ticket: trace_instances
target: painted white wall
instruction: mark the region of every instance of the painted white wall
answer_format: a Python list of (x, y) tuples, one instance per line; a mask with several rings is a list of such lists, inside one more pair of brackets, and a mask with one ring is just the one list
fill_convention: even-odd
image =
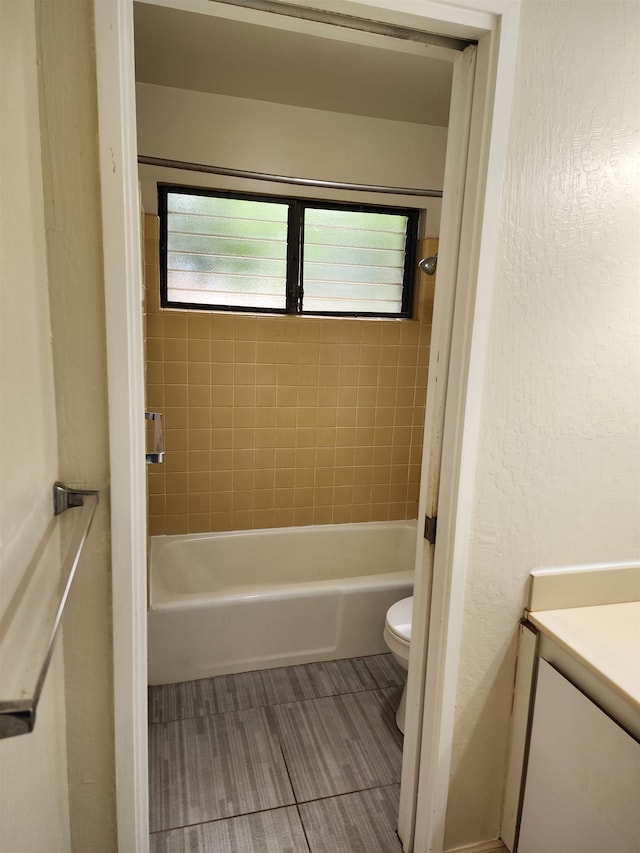
[[(447, 128), (364, 117), (139, 83), (137, 87), (138, 141), (139, 153), (144, 155), (295, 177), (400, 187), (420, 187), (442, 190)], [(147, 212), (156, 212), (157, 197), (152, 178), (257, 192), (322, 196), (327, 194), (279, 184), (241, 181), (144, 167), (141, 171), (144, 207)], [(342, 194), (343, 200), (404, 204), (428, 209), (426, 236), (438, 237), (441, 200), (386, 195), (374, 198), (369, 194)], [(328, 197), (338, 197), (334, 191)]]
[[(10, 619), (19, 638), (36, 640), (39, 613), (34, 613), (34, 587), (38, 585), (38, 566), (55, 569), (60, 557), (58, 529), (52, 522), (52, 486), (57, 477), (58, 461), (42, 178), (34, 3), (29, 0), (9, 0), (0, 4), (1, 109), (0, 130), (0, 180), (4, 202), (0, 207), (0, 254), (3, 260), (0, 293), (0, 545), (0, 618)], [(64, 670), (61, 642), (53, 659), (37, 713), (35, 732), (0, 742), (0, 847), (25, 853), (66, 853), (70, 848), (64, 694)], [(1, 699), (21, 698), (6, 693), (21, 682), (13, 678), (15, 658), (3, 645), (0, 655)], [(23, 607), (16, 607), (13, 596), (19, 583), (31, 578), (22, 599)], [(49, 542), (48, 552), (37, 555), (41, 541)]]
[[(2, 277), (0, 324), (0, 448), (1, 616), (20, 580), (34, 571), (23, 602), (25, 615), (22, 637), (42, 646), (44, 640), (34, 626), (50, 629), (52, 613), (47, 611), (51, 589), (43, 581), (53, 579), (74, 520), (66, 517), (52, 523), (52, 485), (55, 480), (102, 490), (101, 502), (68, 601), (54, 659), (46, 681), (33, 733), (0, 743), (0, 848), (26, 853), (115, 850), (115, 781), (114, 774), (111, 598), (104, 297), (98, 169), (96, 99), (91, 5), (60, 0), (15, 0), (0, 4), (2, 45), (2, 198), (12, 202), (1, 207)], [(11, 670), (0, 661), (0, 687), (6, 689)]]
[(528, 573), (534, 567), (626, 559), (640, 553), (640, 293), (639, 56), (640, 6), (634, 2), (529, 2), (522, 3), (518, 61), (489, 356), (487, 366), (474, 503), (475, 509), (465, 599), (465, 618), (446, 837), (447, 848), (495, 837), (499, 833), (518, 623), (524, 604)]
[(72, 850), (111, 853), (117, 849), (116, 829), (111, 570), (111, 551), (106, 341), (98, 144), (98, 126), (93, 14), (92, 3), (70, 3), (65, 0), (37, 0), (44, 192), (58, 436), (59, 474), (61, 481), (101, 491), (101, 498), (67, 604), (64, 619), (65, 684), (67, 705), (67, 747), (71, 836)]

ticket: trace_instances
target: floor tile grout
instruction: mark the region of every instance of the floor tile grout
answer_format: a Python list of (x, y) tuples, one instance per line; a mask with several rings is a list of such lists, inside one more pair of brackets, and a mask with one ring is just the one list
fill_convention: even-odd
[(308, 853), (313, 853), (304, 822), (302, 815), (300, 812), (299, 804), (296, 802), (296, 809), (305, 840), (308, 849)]
[(308, 805), (312, 803), (325, 801), (326, 800), (335, 799), (353, 794), (361, 793), (392, 787), (400, 784), (400, 781), (374, 785), (343, 792), (336, 794), (332, 794), (307, 800), (296, 801), (295, 806)]
[[(210, 825), (242, 818), (246, 819), (255, 815), (295, 808), (300, 830), (303, 835), (307, 853), (315, 853), (310, 839), (308, 828), (317, 834), (317, 825), (307, 827), (300, 807), (310, 807), (316, 804), (341, 798), (394, 787), (399, 785), (400, 779), (379, 784), (370, 784), (345, 791), (307, 798), (300, 799), (295, 787), (283, 739), (287, 733), (281, 724), (277, 724), (276, 709), (286, 706), (297, 706), (305, 703), (375, 693), (381, 694), (379, 698), (386, 708), (394, 712), (394, 705), (390, 695), (385, 695), (393, 688), (402, 688), (402, 682), (382, 686), (374, 671), (369, 667), (365, 658), (347, 659), (361, 661), (376, 685), (369, 687), (357, 687), (351, 690), (343, 690), (337, 693), (320, 693), (320, 695), (304, 696), (299, 698), (273, 702), (266, 701), (260, 704), (246, 707), (233, 707), (226, 710), (186, 717), (180, 717), (149, 723), (149, 732), (159, 726), (199, 720), (203, 721), (223, 715), (254, 711), (260, 711), (264, 719), (267, 729), (275, 739), (275, 744), (281, 755), (284, 768), (293, 799), (292, 803), (284, 803), (268, 808), (252, 810), (236, 814), (187, 823), (155, 830), (149, 836), (159, 837), (167, 833), (191, 830), (203, 827)], [(369, 656), (371, 659), (383, 657), (381, 655)], [(304, 797), (305, 791), (301, 790), (300, 796)], [(253, 671), (260, 674), (264, 671)], [(309, 819), (312, 813), (307, 813)], [(281, 669), (290, 669), (288, 666)]]
[[(316, 798), (308, 800), (302, 800), (283, 805), (241, 813), (235, 815), (173, 826), (168, 828), (150, 831), (149, 836), (158, 835), (178, 830), (193, 828), (210, 824), (219, 823), (244, 817), (270, 812), (294, 808), (300, 813), (297, 807), (339, 798), (361, 793), (394, 787), (401, 783), (398, 781), (365, 787), (339, 793)], [(303, 823), (302, 816), (300, 815), (301, 823)]]
[[(178, 717), (170, 719), (148, 723), (148, 727), (162, 725), (189, 720), (199, 719), (217, 716), (228, 713), (233, 713), (246, 710), (256, 710), (264, 708), (272, 708), (309, 701), (313, 701), (318, 699), (333, 698), (340, 696), (353, 695), (370, 692), (380, 692), (395, 687), (401, 687), (401, 684), (394, 684), (383, 687), (377, 686), (360, 690), (344, 691), (338, 693), (324, 694), (316, 696), (306, 697), (299, 699), (253, 705), (229, 709), (206, 714), (198, 714), (187, 717)], [(387, 697), (384, 697), (387, 702)]]
[[(325, 796), (308, 799), (299, 799), (294, 785), (282, 740), (281, 733), (278, 726), (271, 726), (271, 720), (269, 728), (274, 732), (277, 739), (293, 794), (296, 807), (297, 806), (329, 799), (354, 793), (360, 793), (364, 791), (387, 787), (400, 783), (398, 782), (393, 782), (385, 784), (368, 786), (363, 788), (357, 788), (337, 794), (330, 794)], [(353, 695), (364, 692), (374, 692), (372, 691), (353, 691), (337, 695)], [(315, 697), (309, 700), (297, 700), (301, 702), (306, 701), (314, 701), (318, 698), (334, 698), (333, 695), (329, 697)], [(283, 704), (296, 704), (291, 702), (289, 703), (279, 703), (276, 705), (267, 707), (277, 707)], [(383, 697), (393, 711), (393, 705), (383, 696)], [(377, 688), (381, 693), (384, 688)]]
[[(182, 716), (164, 720), (149, 721), (149, 727), (184, 720), (194, 719), (241, 710), (250, 710), (255, 708), (274, 707), (281, 705), (321, 698), (326, 698), (330, 696), (339, 696), (403, 686), (403, 682), (399, 681), (392, 684), (381, 684), (375, 673), (367, 661), (388, 656), (383, 653), (379, 655), (373, 655), (356, 658), (317, 662), (322, 664), (337, 663), (344, 661), (361, 661), (376, 684), (371, 687), (364, 687), (358, 690), (345, 690), (334, 693), (315, 695), (275, 702), (266, 701), (260, 704), (229, 708), (222, 711), (217, 711), (207, 714), (195, 714), (191, 716)], [(253, 670), (248, 673), (241, 673), (237, 675), (260, 675), (262, 680), (262, 673), (267, 673), (282, 669), (300, 669), (310, 665), (306, 664), (298, 664), (290, 667), (280, 667), (267, 670)], [(200, 683), (226, 677), (233, 674), (226, 674), (219, 676), (215, 676), (205, 679), (196, 679), (194, 683)], [(180, 684), (186, 684), (194, 682), (176, 682), (175, 684), (165, 685), (154, 685), (149, 687), (150, 691), (155, 687), (175, 687)]]
[(149, 832), (149, 836), (159, 835), (170, 832), (194, 828), (205, 825), (219, 823), (240, 818), (245, 818), (254, 815), (295, 808), (298, 804), (295, 802), (291, 803), (242, 813), (225, 817), (213, 818), (202, 821), (198, 821), (191, 823), (181, 824), (167, 828), (155, 830)]

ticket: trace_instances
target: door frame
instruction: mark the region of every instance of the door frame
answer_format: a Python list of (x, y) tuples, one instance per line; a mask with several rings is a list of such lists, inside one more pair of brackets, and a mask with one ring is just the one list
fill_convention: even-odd
[[(459, 54), (453, 65), (453, 72), (449, 124), (445, 162), (443, 198), (438, 251), (438, 277), (436, 282), (427, 388), (418, 510), (418, 519), (436, 518), (441, 531), (447, 524), (447, 513), (443, 507), (443, 517), (438, 518), (444, 424), (446, 409), (455, 299), (458, 289), (464, 285), (457, 282), (460, 255), (476, 66), (478, 49), (474, 44)], [(426, 540), (419, 528), (416, 546), (416, 565), (413, 596), (412, 635), (406, 697), (406, 712), (398, 824), (398, 833), (406, 849), (412, 849), (418, 809), (416, 793), (421, 769), (421, 751), (426, 705), (425, 689), (428, 658), (428, 645), (425, 640), (429, 631), (435, 555), (435, 545)]]
[(119, 853), (149, 853), (147, 715), (147, 544), (145, 442), (143, 413), (144, 399), (144, 379), (142, 257), (138, 185), (133, 24), (132, 0), (94, 0), (103, 250), (109, 422), (114, 705), (116, 812)]
[[(424, 704), (416, 744), (419, 754), (414, 823), (400, 829), (412, 831), (406, 849), (421, 853), (443, 853), (450, 770), (454, 736), (457, 687), (464, 618), (465, 592), (485, 370), (488, 349), (503, 188), (516, 64), (520, 6), (516, 1), (504, 8), (495, 29), (478, 38), (478, 44), (457, 270), (451, 332), (451, 354), (448, 372), (437, 512), (438, 536), (434, 549), (427, 636), (421, 638), (421, 648), (426, 657), (426, 675), (423, 688)], [(428, 479), (428, 472), (423, 469), (423, 479)]]
[[(430, 614), (428, 636), (412, 637), (412, 659), (418, 654), (427, 662), (424, 703), (404, 741), (418, 757), (408, 808), (401, 809), (401, 830), (407, 851), (442, 853), (464, 608), (464, 593), (485, 365), (491, 316), (491, 304), (517, 47), (520, 0), (358, 0), (299, 0), (291, 4), (350, 14), (479, 41), (452, 323), (451, 342), (442, 444), (438, 539), (434, 551), (433, 583), (422, 584)], [(117, 819), (119, 853), (148, 853), (147, 713), (146, 708), (146, 493), (144, 463), (143, 370), (141, 251), (137, 169), (133, 26), (133, 0), (94, 0), (104, 255), (111, 481), (114, 691)], [(438, 351), (441, 341), (432, 340), (432, 352)], [(414, 679), (409, 696), (420, 688)]]

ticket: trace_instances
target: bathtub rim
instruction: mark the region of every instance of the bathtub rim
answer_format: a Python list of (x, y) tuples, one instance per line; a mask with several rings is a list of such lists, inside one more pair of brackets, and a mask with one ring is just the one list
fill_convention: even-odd
[(349, 575), (321, 580), (303, 580), (297, 583), (256, 584), (235, 588), (235, 592), (177, 592), (172, 590), (162, 594), (167, 587), (159, 583), (153, 570), (154, 553), (167, 547), (173, 542), (179, 543), (212, 539), (228, 539), (286, 534), (300, 536), (311, 531), (329, 534), (333, 531), (367, 532), (374, 526), (377, 530), (411, 528), (417, 534), (417, 519), (401, 519), (397, 520), (374, 522), (351, 522), (321, 525), (308, 525), (228, 531), (215, 531), (181, 534), (162, 534), (149, 537), (149, 591), (148, 612), (164, 610), (175, 610), (184, 607), (194, 608), (203, 607), (212, 602), (229, 602), (261, 596), (269, 599), (280, 598), (287, 592), (291, 593), (285, 597), (293, 597), (296, 590), (304, 590), (308, 593), (326, 591), (330, 589), (355, 589), (356, 585), (362, 588), (372, 585), (374, 578), (376, 587), (387, 588), (394, 585), (401, 578), (415, 578), (415, 565), (409, 569), (361, 575)]
[(415, 569), (317, 581), (304, 581), (294, 584), (275, 584), (247, 587), (244, 593), (241, 587), (234, 592), (222, 593), (173, 593), (164, 600), (151, 600), (148, 608), (148, 612), (162, 612), (186, 609), (204, 609), (213, 603), (222, 605), (240, 601), (247, 601), (258, 598), (268, 600), (291, 599), (313, 594), (334, 591), (348, 594), (349, 591), (392, 588), (400, 582), (413, 582)]
[(149, 536), (150, 552), (155, 542), (156, 548), (166, 546), (172, 542), (198, 540), (213, 538), (229, 538), (262, 536), (283, 533), (289, 533), (295, 535), (310, 531), (351, 530), (365, 530), (373, 528), (380, 529), (398, 527), (412, 527), (417, 531), (417, 519), (392, 520), (363, 522), (346, 522), (326, 524), (296, 525), (268, 528), (254, 528), (243, 530), (215, 531), (209, 531), (194, 533), (168, 534), (156, 534)]

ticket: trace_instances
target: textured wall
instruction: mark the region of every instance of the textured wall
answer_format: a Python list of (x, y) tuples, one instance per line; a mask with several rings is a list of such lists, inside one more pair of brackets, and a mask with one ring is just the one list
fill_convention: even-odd
[(514, 105), (475, 494), (475, 515), (466, 591), (465, 620), (447, 829), (448, 847), (493, 837), (498, 834), (514, 669), (516, 625), (523, 607), (528, 572), (534, 567), (629, 558), (640, 551), (639, 333), (640, 329), (639, 104), (638, 57), (640, 6), (634, 2), (530, 2), (523, 0)]

